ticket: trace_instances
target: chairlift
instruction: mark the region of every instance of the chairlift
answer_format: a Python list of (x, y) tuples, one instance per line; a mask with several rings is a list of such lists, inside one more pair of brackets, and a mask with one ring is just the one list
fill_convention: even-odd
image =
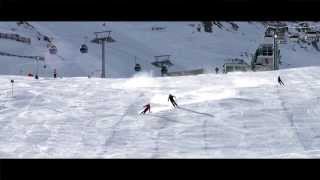
[(50, 38), (46, 36), (43, 36), (43, 40), (49, 42), (51, 42)]
[(86, 45), (88, 37), (86, 36), (84, 37), (85, 41), (81, 46), (80, 48), (80, 52), (84, 54), (84, 53), (88, 53), (88, 46)]
[(136, 64), (134, 68), (134, 69), (136, 72), (140, 72), (141, 70), (141, 65), (137, 63)]
[(49, 50), (50, 54), (57, 54), (57, 50), (58, 51), (56, 47), (56, 45), (55, 47), (54, 45), (50, 47)]
[(141, 70), (141, 66), (138, 62), (137, 64), (137, 58), (135, 55), (134, 59), (135, 58), (134, 60), (135, 64), (134, 70), (137, 72), (140, 72)]
[(82, 44), (80, 50), (81, 53), (88, 53), (88, 48), (86, 44)]

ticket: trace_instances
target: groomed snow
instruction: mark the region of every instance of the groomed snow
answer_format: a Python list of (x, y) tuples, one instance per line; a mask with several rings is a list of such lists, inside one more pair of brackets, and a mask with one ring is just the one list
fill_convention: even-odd
[[(0, 76), (0, 158), (289, 158), (309, 158), (320, 157), (320, 123), (319, 119), (320, 111), (320, 67), (308, 67), (270, 72), (246, 73), (233, 73), (225, 75), (208, 74), (196, 76), (153, 78), (150, 74), (141, 74), (128, 79), (68, 78), (59, 79), (45, 78), (35, 79), (19, 76)], [(175, 95), (180, 108), (174, 110), (166, 99), (169, 93)], [(151, 113), (144, 116), (139, 115), (143, 105), (151, 102)], [(277, 86), (276, 79), (280, 74), (286, 87)], [(13, 98), (11, 94), (11, 89), (10, 78), (15, 80)]]

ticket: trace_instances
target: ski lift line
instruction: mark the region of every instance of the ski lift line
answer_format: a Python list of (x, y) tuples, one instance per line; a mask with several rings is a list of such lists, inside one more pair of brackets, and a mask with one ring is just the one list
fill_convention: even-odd
[[(109, 48), (117, 51), (125, 54), (131, 57), (132, 56), (137, 58), (141, 60), (145, 60), (135, 55), (130, 53), (123, 50), (118, 49), (113, 47), (109, 47)], [(145, 61), (147, 61), (146, 59)]]
[(135, 55), (121, 49), (116, 48), (112, 47), (109, 47), (110, 49), (115, 50), (121, 53), (125, 54), (130, 57), (134, 57), (135, 64), (137, 64), (136, 60), (139, 59), (143, 61), (147, 62), (147, 63), (150, 67), (150, 63), (152, 63), (148, 60), (143, 58), (141, 58)]
[[(78, 35), (80, 36), (74, 36), (66, 35), (64, 36), (63, 34), (63, 38), (61, 35), (58, 36), (54, 39), (59, 40), (67, 40), (65, 39), (70, 40), (79, 40), (79, 41), (83, 39), (87, 40), (88, 39), (89, 39), (89, 36), (85, 35), (87, 36), (82, 36)], [(78, 38), (81, 37), (82, 37), (82, 38)], [(86, 38), (83, 37), (88, 37)]]
[(38, 56), (28, 56), (18, 55), (9, 53), (1, 52), (0, 50), (0, 55), (3, 56), (15, 57), (29, 59), (33, 59), (37, 61), (44, 61), (46, 60), (42, 57)]
[[(126, 43), (118, 41), (117, 44), (122, 44), (126, 45)], [(118, 51), (122, 51), (128, 54), (130, 54), (125, 51), (121, 50), (120, 50)], [(132, 53), (131, 55), (133, 55)], [(139, 59), (141, 59), (140, 57)]]
[(35, 36), (47, 37), (49, 36), (45, 35), (39, 31), (38, 30), (38, 29), (29, 23), (28, 23), (23, 25), (25, 25), (25, 27), (23, 27), (31, 32), (35, 33), (37, 35)]
[[(139, 64), (137, 61), (137, 59), (141, 59), (139, 60), (146, 62), (147, 65), (150, 66), (152, 66), (150, 64), (152, 63), (148, 60), (140, 58), (134, 55), (129, 55), (131, 54), (125, 53), (130, 57), (134, 57), (134, 64)], [(128, 59), (130, 61), (133, 59)], [(118, 49), (113, 49), (116, 50)]]
[(145, 59), (133, 54), (128, 52), (121, 49), (120, 49), (113, 47), (107, 47), (114, 50), (121, 51), (123, 53), (129, 55), (127, 56), (132, 56), (137, 58), (138, 59), (145, 61), (150, 62), (149, 60)]
[(140, 58), (140, 57), (133, 54), (127, 52), (123, 50), (118, 49), (113, 47), (107, 47), (114, 50), (116, 50), (125, 54), (132, 57), (136, 57), (136, 59), (139, 59), (147, 62), (150, 63), (150, 61), (146, 59), (142, 58)]

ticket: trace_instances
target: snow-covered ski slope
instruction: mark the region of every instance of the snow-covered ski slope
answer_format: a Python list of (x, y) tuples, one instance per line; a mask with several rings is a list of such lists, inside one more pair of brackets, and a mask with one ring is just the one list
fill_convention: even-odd
[[(320, 67), (309, 67), (270, 72), (244, 73), (232, 73), (225, 75), (208, 74), (195, 76), (154, 78), (147, 74), (141, 74), (128, 79), (70, 78), (57, 79), (43, 78), (36, 80), (31, 78), (18, 76), (0, 76), (0, 158), (7, 158), (286, 158), (290, 157), (307, 158), (320, 157)], [(175, 95), (180, 108), (174, 110), (167, 100), (169, 92)], [(144, 116), (139, 115), (143, 105), (151, 102), (151, 113)], [(276, 79), (280, 74), (286, 87), (277, 86)], [(10, 79), (15, 79), (14, 94), (12, 98)]]
[[(154, 75), (159, 75), (160, 70), (149, 63), (155, 61), (154, 56), (158, 55), (169, 54), (174, 65), (169, 71), (189, 70), (194, 69), (203, 68), (210, 72), (217, 66), (221, 69), (226, 59), (231, 58), (242, 58), (250, 64), (250, 54), (254, 53), (256, 49), (262, 41), (266, 27), (260, 22), (234, 22), (239, 26), (238, 30), (234, 30), (229, 22), (221, 22), (222, 28), (213, 25), (213, 32), (209, 33), (203, 32), (203, 26), (201, 32), (197, 32), (196, 27), (191, 27), (190, 23), (196, 26), (202, 22), (108, 22), (103, 26), (104, 22), (29, 22), (35, 29), (33, 30), (17, 25), (16, 22), (0, 22), (0, 32), (7, 33), (16, 33), (23, 36), (31, 38), (31, 46), (18, 42), (0, 39), (0, 51), (22, 55), (44, 56), (46, 59), (47, 69), (42, 68), (42, 62), (39, 70), (41, 77), (52, 77), (53, 69), (57, 69), (58, 74), (65, 77), (84, 76), (91, 74), (94, 76), (99, 76), (101, 71), (101, 47), (90, 42), (94, 37), (94, 32), (105, 30), (112, 30), (111, 36), (117, 41), (107, 45), (107, 77), (120, 78), (131, 77), (134, 73), (134, 57), (137, 56), (137, 63), (141, 64), (143, 70), (148, 72), (153, 71)], [(302, 45), (307, 48), (302, 48), (298, 43), (291, 43), (280, 46), (283, 65), (279, 68), (290, 68), (320, 65), (319, 57), (320, 53), (310, 45)], [(25, 75), (30, 72), (35, 73), (35, 64), (33, 60), (10, 57), (0, 56), (0, 74), (15, 75)], [(38, 41), (38, 35), (36, 31), (51, 38), (58, 49), (58, 55), (51, 55), (48, 51), (46, 44), (43, 40)], [(81, 54), (79, 49), (82, 43), (86, 43), (89, 47), (89, 54)], [(158, 31), (152, 31), (152, 27), (161, 27), (166, 29)], [(287, 22), (288, 25), (293, 26), (299, 23)], [(85, 42), (85, 37), (89, 38)]]

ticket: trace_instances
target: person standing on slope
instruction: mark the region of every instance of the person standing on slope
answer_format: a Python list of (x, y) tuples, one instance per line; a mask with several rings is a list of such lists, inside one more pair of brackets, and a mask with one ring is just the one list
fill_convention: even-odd
[(150, 114), (151, 111), (151, 108), (150, 104), (148, 104), (142, 107), (146, 108), (139, 114), (145, 114), (148, 110)]
[(170, 101), (174, 107), (174, 108), (178, 107), (178, 105), (174, 99), (175, 97), (176, 99), (176, 97), (170, 94), (169, 93), (168, 101)]
[(55, 68), (54, 70), (54, 74), (53, 72), (54, 78), (57, 78), (57, 73)]
[(219, 71), (219, 68), (217, 67), (215, 69), (217, 75)]
[(197, 31), (200, 32), (201, 32), (201, 26), (202, 25), (198, 24)]
[(279, 75), (278, 77), (278, 83), (283, 86), (285, 86), (280, 77)]

